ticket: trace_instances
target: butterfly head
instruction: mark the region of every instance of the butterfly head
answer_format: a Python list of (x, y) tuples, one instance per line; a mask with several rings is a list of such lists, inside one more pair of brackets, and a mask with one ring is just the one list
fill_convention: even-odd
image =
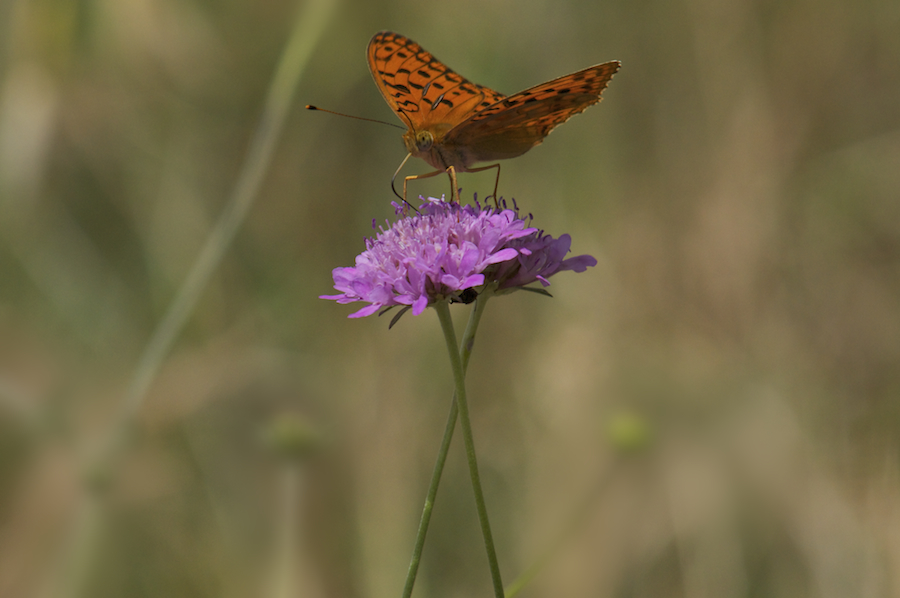
[(403, 136), (404, 143), (408, 152), (413, 156), (424, 160), (434, 167), (442, 170), (452, 165), (459, 170), (465, 171), (465, 165), (453, 158), (452, 153), (443, 142), (444, 136), (451, 126), (447, 124), (439, 123), (429, 125), (428, 128), (415, 130), (411, 128)]
[(434, 136), (430, 131), (424, 130), (417, 131), (409, 130), (403, 137), (406, 148), (409, 152), (415, 156), (420, 157), (430, 151), (434, 143)]

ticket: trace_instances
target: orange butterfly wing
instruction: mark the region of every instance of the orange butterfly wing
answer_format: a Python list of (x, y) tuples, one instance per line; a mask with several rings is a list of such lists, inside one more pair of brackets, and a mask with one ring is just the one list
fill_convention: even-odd
[(368, 64), (376, 84), (387, 102), (399, 117), (413, 130), (420, 130), (436, 124), (454, 125), (463, 121), (480, 108), (487, 107), (503, 99), (504, 95), (483, 86), (475, 84), (461, 76), (439, 61), (415, 42), (399, 34), (391, 32), (380, 32), (373, 37), (368, 46)]
[(617, 60), (585, 69), (533, 87), (503, 99), (490, 106), (479, 110), (447, 133), (442, 142), (449, 145), (464, 145), (468, 147), (473, 162), (503, 159), (519, 156), (538, 144), (557, 126), (588, 107), (600, 101), (602, 93), (621, 65)]

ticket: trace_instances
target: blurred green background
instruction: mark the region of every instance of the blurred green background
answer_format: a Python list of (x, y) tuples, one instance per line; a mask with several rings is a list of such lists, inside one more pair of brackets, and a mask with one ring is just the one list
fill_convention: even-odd
[[(331, 268), (351, 264), (372, 224), (392, 215), (389, 178), (405, 154), (396, 129), (302, 110), (306, 102), (350, 114), (395, 121), (368, 74), (364, 48), (376, 30), (399, 30), (470, 79), (508, 94), (608, 59), (624, 63), (601, 103), (556, 130), (540, 147), (503, 165), (499, 188), (552, 235), (571, 233), (574, 252), (597, 256), (597, 268), (553, 278), (553, 300), (523, 292), (492, 301), (485, 315), (468, 378), (474, 429), (504, 579), (515, 580), (570, 528), (523, 597), (900, 597), (900, 3), (889, 0), (664, 0), (584, 2), (574, 0), (336, 1), (304, 74), (255, 203), (148, 391), (112, 471), (91, 471), (96, 446), (109, 434), (143, 351), (230, 197), (260, 118), (266, 93), (301, 4), (280, 0), (10, 0), (0, 3), (0, 597), (399, 597), (453, 385), (437, 320), (431, 310), (387, 330), (387, 318), (346, 319), (353, 308), (316, 298), (331, 291)], [(438, 501), (415, 596), (490, 596), (490, 583), (459, 437), (455, 440)], [(321, 439), (311, 456), (289, 459), (272, 448), (273, 430), (287, 436), (298, 421)], [(492, 173), (460, 175), (463, 197), (491, 192)], [(412, 184), (414, 194), (447, 193), (444, 176)], [(429, 169), (417, 160), (407, 174)]]

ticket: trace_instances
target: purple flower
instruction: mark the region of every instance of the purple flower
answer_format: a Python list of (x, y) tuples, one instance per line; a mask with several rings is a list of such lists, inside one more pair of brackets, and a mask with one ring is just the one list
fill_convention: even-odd
[[(416, 215), (403, 217), (386, 229), (380, 228), (375, 239), (366, 239), (366, 250), (356, 258), (355, 266), (333, 269), (334, 287), (340, 294), (320, 296), (341, 303), (363, 301), (370, 304), (348, 317), (364, 317), (391, 306), (407, 306), (417, 316), (431, 303), (448, 298), (460, 300), (461, 291), (496, 281), (501, 289), (511, 290), (536, 281), (547, 287), (547, 277), (559, 271), (570, 270), (580, 272), (597, 263), (593, 257), (583, 255), (563, 261), (572, 240), (566, 234), (556, 240), (534, 228), (529, 228), (515, 210), (456, 204), (429, 198)], [(397, 205), (398, 215), (404, 211)]]
[(537, 281), (544, 287), (550, 286), (548, 278), (559, 272), (569, 270), (576, 272), (583, 272), (589, 267), (596, 266), (597, 260), (589, 255), (580, 255), (564, 260), (566, 254), (570, 251), (571, 235), (565, 234), (556, 239), (539, 230), (529, 235), (512, 241), (507, 246), (519, 250), (516, 258), (493, 266), (486, 275), (499, 282), (499, 290), (514, 290)]

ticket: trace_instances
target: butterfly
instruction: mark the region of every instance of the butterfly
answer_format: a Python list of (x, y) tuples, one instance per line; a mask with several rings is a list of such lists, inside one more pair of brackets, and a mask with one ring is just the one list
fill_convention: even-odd
[(406, 187), (410, 180), (430, 177), (446, 172), (450, 175), (452, 198), (459, 201), (455, 172), (476, 172), (496, 168), (497, 172), (493, 197), (496, 203), (500, 169), (499, 163), (472, 169), (474, 163), (518, 157), (539, 144), (557, 126), (601, 99), (601, 94), (620, 67), (620, 61), (606, 62), (544, 83), (509, 96), (472, 82), (459, 75), (407, 37), (394, 32), (384, 31), (376, 34), (369, 42), (367, 52), (368, 65), (377, 86), (387, 103), (408, 128), (403, 138), (408, 153), (392, 179), (392, 183), (410, 156), (421, 158), (438, 170), (422, 175), (405, 177), (402, 200), (406, 201)]

